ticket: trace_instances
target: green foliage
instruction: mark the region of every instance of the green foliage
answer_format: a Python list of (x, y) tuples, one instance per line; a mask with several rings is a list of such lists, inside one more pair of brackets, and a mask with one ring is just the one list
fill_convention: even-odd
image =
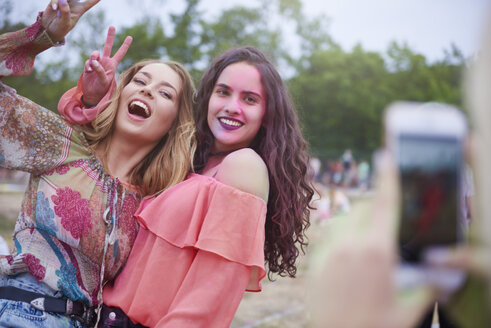
[(104, 44), (107, 31), (109, 25), (107, 22), (105, 14), (103, 11), (90, 11), (84, 15), (83, 19), (79, 22), (69, 36), (67, 37), (68, 41), (78, 54), (80, 62), (83, 64), (94, 50), (100, 50), (102, 53), (102, 45)]
[(12, 10), (12, 2), (9, 0), (4, 0), (0, 5), (0, 27), (3, 31), (7, 31), (10, 29), (4, 27), (9, 23), (8, 18), (9, 15)]
[(338, 156), (346, 148), (354, 149), (357, 153), (373, 151), (378, 145), (380, 139), (379, 132), (381, 113), (388, 101), (387, 73), (384, 61), (381, 54), (364, 52), (361, 46), (357, 46), (352, 53), (347, 53), (338, 47), (334, 47), (328, 50), (316, 52), (306, 59), (309, 65), (302, 70), (289, 82), (293, 92), (304, 127), (304, 132), (311, 144), (312, 149), (317, 155), (325, 157)]
[(201, 28), (199, 19), (202, 15), (202, 13), (198, 11), (197, 6), (199, 4), (199, 0), (187, 0), (187, 7), (181, 15), (171, 14), (171, 20), (175, 27), (174, 30), (174, 35), (168, 39), (165, 46), (167, 51), (168, 57), (172, 59), (186, 64), (191, 65), (202, 56), (199, 30)]
[(289, 17), (293, 18), (298, 17), (298, 16), (302, 11), (302, 2), (299, 0), (276, 0), (279, 1), (279, 10), (280, 14)]
[(419, 101), (437, 101), (450, 103), (462, 107), (461, 85), (463, 69), (465, 66), (465, 62), (459, 50), (454, 47), (452, 54), (447, 52), (444, 59), (433, 64), (428, 64), (425, 57), (420, 54), (416, 54), (405, 45), (400, 45), (394, 42), (390, 46), (387, 52), (389, 57), (389, 68), (394, 71), (391, 77), (392, 95), (393, 99), (399, 99)]
[(327, 50), (314, 51), (309, 57), (303, 59), (303, 65), (296, 76), (291, 79), (290, 84), (296, 100), (306, 135), (311, 144), (312, 151), (322, 157), (338, 157), (344, 149), (351, 148), (357, 155), (365, 157), (381, 145), (383, 128), (382, 123), (383, 110), (392, 102), (398, 100), (427, 101), (438, 101), (461, 106), (462, 99), (461, 92), (462, 71), (465, 66), (465, 62), (458, 49), (453, 49), (452, 53), (447, 55), (444, 60), (429, 64), (423, 55), (415, 53), (406, 46), (394, 43), (389, 46), (386, 57), (377, 53), (364, 51), (360, 44), (347, 53), (335, 45)]
[(112, 48), (114, 53), (122, 43), (125, 37), (129, 35), (133, 37), (133, 41), (125, 57), (118, 68), (118, 70), (124, 70), (136, 62), (145, 59), (162, 58), (165, 53), (165, 37), (163, 27), (160, 21), (154, 17), (152, 18), (148, 17), (132, 26), (128, 27), (120, 28), (115, 38), (115, 46)]
[(236, 7), (224, 11), (216, 21), (210, 23), (202, 21), (203, 30), (202, 39), (202, 44), (207, 58), (211, 59), (229, 48), (248, 45), (258, 47), (267, 53), (271, 57), (273, 61), (277, 62), (282, 53), (281, 44), (282, 40), (280, 31), (268, 28), (268, 18), (264, 10), (256, 8)]
[[(58, 101), (63, 93), (76, 85), (76, 79), (73, 78), (71, 70), (63, 66), (63, 63), (58, 63), (54, 62), (47, 65), (41, 70), (34, 69), (32, 74), (27, 77), (3, 77), (2, 82), (16, 89), (19, 94), (30, 99), (44, 107), (53, 111), (57, 110)], [(57, 77), (56, 79), (52, 78), (55, 76)]]

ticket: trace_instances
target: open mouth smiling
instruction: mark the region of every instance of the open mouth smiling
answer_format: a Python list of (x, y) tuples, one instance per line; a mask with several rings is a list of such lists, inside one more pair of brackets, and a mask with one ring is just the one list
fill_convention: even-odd
[(150, 117), (151, 113), (147, 105), (141, 101), (137, 100), (132, 100), (128, 106), (128, 112), (132, 115), (137, 116), (141, 118), (146, 119)]
[(238, 128), (245, 124), (239, 121), (223, 117), (220, 117), (219, 120), (222, 125), (224, 125), (228, 126), (232, 128)]

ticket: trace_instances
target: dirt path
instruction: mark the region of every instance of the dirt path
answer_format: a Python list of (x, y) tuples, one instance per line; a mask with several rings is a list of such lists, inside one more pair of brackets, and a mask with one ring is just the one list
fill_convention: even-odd
[(266, 277), (263, 281), (263, 291), (258, 293), (246, 293), (241, 303), (230, 328), (249, 328), (258, 327), (265, 328), (269, 327), (296, 328), (307, 327), (308, 311), (306, 304), (305, 273), (304, 275), (305, 267), (301, 264), (296, 278), (277, 277), (275, 281), (271, 282)]
[[(309, 254), (299, 257), (297, 268), (298, 272), (296, 278), (276, 277), (275, 281), (271, 282), (267, 278), (263, 279), (263, 291), (258, 293), (246, 293), (243, 298), (236, 314), (229, 328), (300, 328), (309, 327), (309, 307), (307, 303), (308, 295), (308, 291), (307, 287), (309, 278), (308, 274)], [(320, 225), (314, 221), (308, 231), (309, 241), (310, 245), (307, 250), (307, 254), (318, 244), (321, 239), (325, 237), (325, 231), (328, 225)]]

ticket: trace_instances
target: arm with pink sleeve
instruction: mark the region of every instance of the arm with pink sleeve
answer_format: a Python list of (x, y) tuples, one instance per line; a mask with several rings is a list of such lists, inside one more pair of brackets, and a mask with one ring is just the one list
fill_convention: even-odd
[(42, 26), (41, 21), (42, 12), (40, 12), (35, 23), (21, 30), (0, 35), (0, 78), (4, 76), (16, 76), (29, 75), (32, 71), (33, 66), (36, 55), (49, 48), (55, 45), (48, 35), (45, 28)]
[(79, 124), (81, 125), (89, 123), (95, 119), (99, 113), (103, 111), (109, 105), (111, 97), (116, 89), (116, 83), (114, 77), (110, 87), (106, 94), (99, 103), (94, 106), (85, 106), (82, 102), (82, 97), (83, 93), (81, 83), (83, 76), (83, 74), (79, 79), (77, 86), (65, 92), (60, 99), (58, 105), (58, 111), (67, 121), (73, 124)]
[[(95, 119), (99, 113), (103, 111), (109, 104), (113, 94), (116, 89), (115, 73), (117, 67), (123, 58), (132, 42), (132, 38), (128, 36), (112, 58), (111, 53), (115, 36), (115, 27), (109, 27), (103, 52), (101, 57), (98, 51), (94, 51), (86, 62), (83, 73), (79, 79), (77, 86), (67, 91), (61, 98), (58, 105), (58, 110), (63, 117), (72, 124), (85, 124), (89, 123)], [(91, 105), (82, 100), (83, 95), (85, 100), (90, 99), (95, 102)]]

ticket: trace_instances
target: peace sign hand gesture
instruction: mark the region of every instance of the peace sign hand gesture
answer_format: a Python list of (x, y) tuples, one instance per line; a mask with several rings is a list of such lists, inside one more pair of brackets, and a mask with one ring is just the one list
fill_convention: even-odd
[(125, 38), (124, 42), (112, 58), (110, 57), (115, 36), (115, 28), (111, 26), (109, 29), (101, 58), (99, 51), (94, 51), (86, 62), (85, 64), (81, 82), (84, 102), (87, 104), (97, 104), (106, 94), (109, 90), (112, 82), (114, 78), (117, 67), (123, 58), (132, 42), (132, 37), (129, 36)]

